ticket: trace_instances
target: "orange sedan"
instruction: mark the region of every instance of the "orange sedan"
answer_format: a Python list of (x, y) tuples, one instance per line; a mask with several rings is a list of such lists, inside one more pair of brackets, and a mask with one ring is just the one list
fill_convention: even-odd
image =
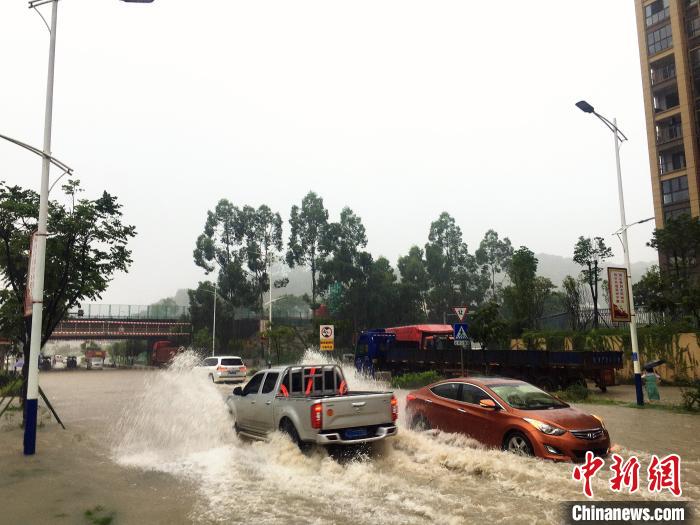
[(586, 452), (590, 451), (599, 456), (607, 455), (610, 445), (609, 435), (601, 418), (582, 412), (528, 383), (511, 379), (491, 377), (468, 377), (442, 381), (409, 393), (407, 397), (407, 420), (412, 427), (418, 429), (437, 429), (447, 432), (457, 432), (465, 434), (488, 446), (505, 450), (519, 455), (534, 456), (559, 461), (565, 460), (578, 461), (584, 460)]

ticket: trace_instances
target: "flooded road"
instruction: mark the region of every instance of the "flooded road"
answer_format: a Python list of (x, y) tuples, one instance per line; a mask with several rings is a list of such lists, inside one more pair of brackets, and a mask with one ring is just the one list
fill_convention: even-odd
[[(191, 369), (192, 358), (183, 357), (170, 370), (144, 374), (143, 388), (134, 392), (132, 403), (111, 431), (112, 457), (121, 466), (167, 473), (196, 487), (197, 499), (187, 520), (204, 523), (244, 523), (254, 518), (257, 523), (464, 523), (487, 519), (494, 523), (512, 523), (516, 516), (519, 522), (561, 523), (559, 502), (583, 499), (580, 484), (571, 479), (571, 465), (517, 457), (485, 448), (464, 436), (433, 431), (415, 432), (405, 428), (401, 409), (401, 434), (374, 447), (369, 454), (347, 461), (337, 461), (321, 448), (304, 455), (283, 435), (275, 435), (268, 443), (239, 440), (231, 430), (232, 423), (223, 400), (232, 387), (216, 386), (205, 381)], [(700, 501), (700, 459), (697, 442), (700, 425), (699, 417), (654, 410), (640, 411), (624, 407), (586, 405), (581, 408), (605, 417), (617, 450), (624, 458), (637, 454), (645, 469), (651, 453), (679, 452), (683, 459), (683, 497), (695, 502)], [(596, 499), (639, 500), (671, 500), (669, 493), (651, 494), (646, 490), (642, 471), (642, 489), (633, 496), (612, 494), (608, 489), (609, 471), (604, 471), (593, 482)], [(346, 368), (351, 389), (379, 389), (387, 387), (358, 377)], [(305, 361), (318, 363), (322, 358), (311, 353)], [(397, 391), (403, 409), (406, 392)]]

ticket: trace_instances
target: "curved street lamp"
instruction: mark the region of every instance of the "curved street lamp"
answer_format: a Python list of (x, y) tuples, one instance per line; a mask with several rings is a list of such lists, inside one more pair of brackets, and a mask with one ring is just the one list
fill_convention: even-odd
[[(36, 433), (38, 402), (38, 358), (41, 347), (41, 334), (42, 326), (45, 264), (49, 184), (49, 175), (51, 160), (51, 141), (55, 56), (58, 0), (30, 0), (29, 9), (35, 9), (42, 5), (52, 3), (52, 16), (50, 25), (44, 21), (50, 33), (50, 40), (46, 98), (42, 158), (42, 170), (38, 224), (36, 234), (36, 264), (33, 277), (32, 298), (32, 314), (25, 413), (24, 448), (24, 455), (34, 455), (36, 450)], [(130, 3), (152, 3), (154, 0), (121, 0)]]
[(575, 104), (581, 111), (594, 115), (605, 124), (608, 129), (613, 133), (614, 137), (615, 152), (621, 225), (619, 232), (621, 233), (625, 265), (627, 272), (627, 282), (630, 305), (630, 332), (632, 348), (632, 357), (634, 369), (636, 396), (637, 405), (644, 405), (639, 357), (636, 317), (632, 287), (631, 267), (629, 253), (627, 231), (629, 227), (626, 222), (620, 160), (619, 152), (622, 142), (629, 140), (617, 126), (615, 118), (612, 122), (605, 117), (595, 111), (594, 107), (583, 99)]

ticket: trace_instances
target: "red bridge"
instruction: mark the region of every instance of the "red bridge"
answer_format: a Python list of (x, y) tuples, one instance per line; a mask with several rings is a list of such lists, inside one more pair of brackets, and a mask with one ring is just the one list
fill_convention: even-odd
[(162, 305), (141, 306), (135, 305), (110, 305), (90, 304), (83, 308), (71, 310), (63, 321), (59, 322), (50, 339), (132, 339), (155, 338), (178, 338), (184, 342), (191, 337), (192, 327), (189, 317), (189, 307)]

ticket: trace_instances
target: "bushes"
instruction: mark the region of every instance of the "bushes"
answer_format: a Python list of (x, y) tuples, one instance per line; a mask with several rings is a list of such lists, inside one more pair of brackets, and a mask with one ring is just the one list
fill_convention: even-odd
[(436, 371), (425, 371), (427, 372), (410, 373), (392, 377), (391, 386), (398, 389), (412, 389), (419, 388), (443, 379)]
[(696, 411), (700, 409), (700, 381), (696, 381), (689, 387), (681, 389), (683, 405), (686, 410), (692, 411)]
[(579, 402), (584, 401), (589, 398), (589, 393), (588, 388), (580, 384), (573, 384), (566, 388), (566, 390), (556, 392), (556, 396), (563, 400), (571, 402)]

